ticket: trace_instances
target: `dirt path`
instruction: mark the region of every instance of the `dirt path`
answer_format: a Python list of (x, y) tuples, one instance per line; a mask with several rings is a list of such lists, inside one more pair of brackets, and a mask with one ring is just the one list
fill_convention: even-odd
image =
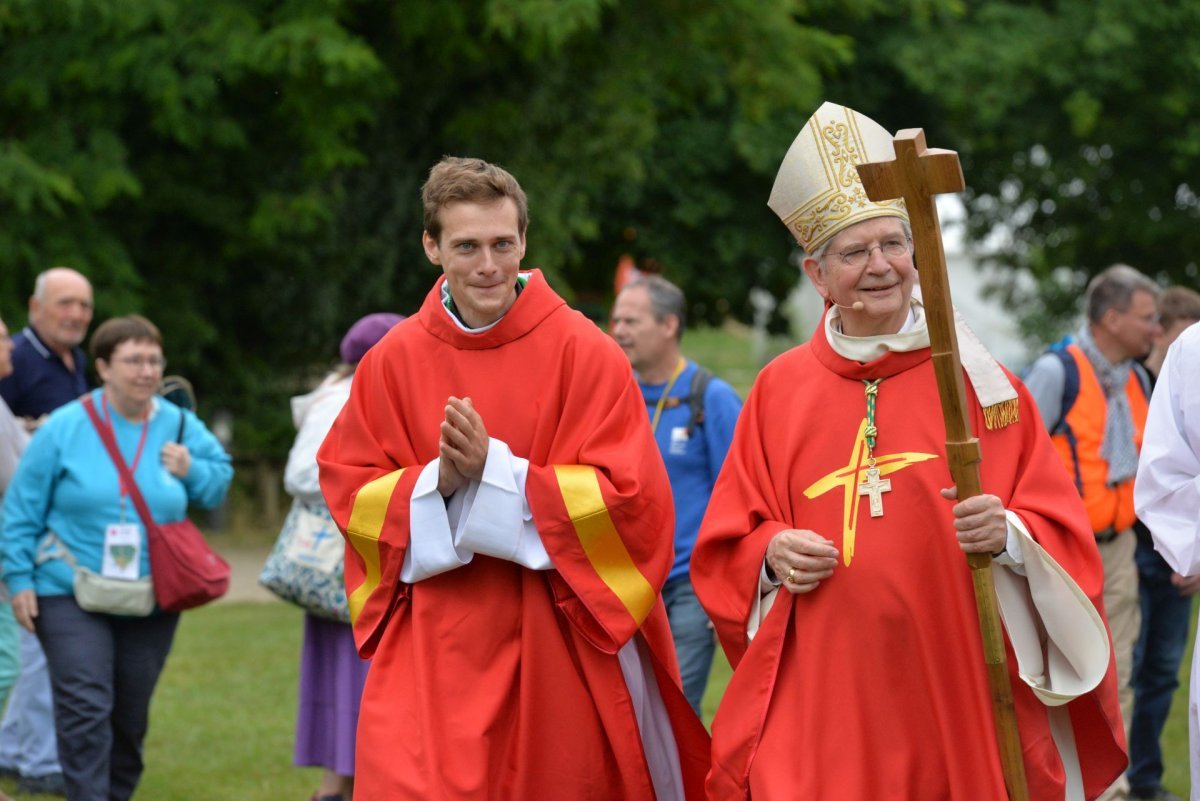
[(223, 546), (217, 537), (212, 545), (230, 564), (232, 569), (231, 584), (229, 591), (220, 602), (237, 601), (260, 601), (264, 602), (279, 601), (276, 597), (258, 584), (257, 578), (270, 550), (269, 546), (254, 547), (240, 546)]

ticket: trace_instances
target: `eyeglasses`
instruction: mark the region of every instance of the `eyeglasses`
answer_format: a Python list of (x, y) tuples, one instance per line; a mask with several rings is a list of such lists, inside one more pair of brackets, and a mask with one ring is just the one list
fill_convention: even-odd
[(113, 361), (132, 368), (139, 369), (147, 366), (155, 370), (161, 370), (165, 368), (167, 362), (165, 358), (152, 356), (148, 357), (144, 356), (136, 357), (122, 357)]
[(845, 264), (855, 268), (862, 268), (868, 264), (872, 252), (878, 248), (886, 258), (900, 258), (911, 254), (911, 238), (891, 239), (884, 242), (879, 245), (867, 248), (857, 248), (847, 251), (831, 254), (839, 256)]

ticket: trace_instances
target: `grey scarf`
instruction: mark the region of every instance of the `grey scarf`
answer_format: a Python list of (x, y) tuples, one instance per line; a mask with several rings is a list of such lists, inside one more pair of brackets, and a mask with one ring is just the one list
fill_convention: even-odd
[(1078, 344), (1088, 359), (1103, 389), (1106, 399), (1106, 423), (1101, 448), (1101, 455), (1108, 463), (1108, 485), (1113, 486), (1133, 478), (1137, 471), (1138, 456), (1134, 438), (1134, 428), (1126, 391), (1127, 383), (1134, 368), (1132, 359), (1113, 365), (1101, 354), (1085, 323), (1078, 335)]

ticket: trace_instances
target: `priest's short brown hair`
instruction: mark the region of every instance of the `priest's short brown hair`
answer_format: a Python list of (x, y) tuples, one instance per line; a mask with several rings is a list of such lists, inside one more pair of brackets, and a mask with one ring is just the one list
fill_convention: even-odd
[(422, 201), (424, 209), (424, 228), (435, 241), (440, 238), (441, 226), (439, 215), (441, 208), (455, 202), (466, 202), (484, 204), (498, 203), (505, 198), (511, 198), (516, 206), (520, 233), (523, 237), (528, 226), (528, 212), (526, 195), (515, 178), (503, 168), (480, 159), (446, 156), (433, 167), (422, 189)]

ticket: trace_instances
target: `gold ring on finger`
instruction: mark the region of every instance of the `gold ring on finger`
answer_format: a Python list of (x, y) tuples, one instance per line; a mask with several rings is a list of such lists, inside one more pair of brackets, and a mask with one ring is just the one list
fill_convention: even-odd
[(796, 569), (793, 565), (792, 567), (790, 567), (785, 579), (787, 583), (795, 583), (794, 577), (795, 575)]

